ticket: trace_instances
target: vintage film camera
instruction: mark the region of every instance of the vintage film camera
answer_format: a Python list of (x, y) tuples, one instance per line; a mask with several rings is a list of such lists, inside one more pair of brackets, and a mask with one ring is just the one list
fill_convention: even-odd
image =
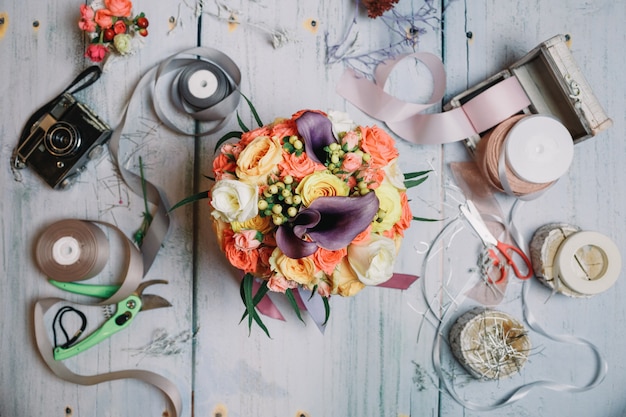
[(65, 189), (72, 185), (90, 160), (99, 156), (103, 149), (103, 145), (110, 137), (113, 130), (85, 105), (77, 100), (71, 93), (65, 92), (34, 114), (42, 113), (44, 114), (31, 124), (32, 118), (28, 123), (23, 134), (24, 139), (20, 141), (17, 148), (14, 163), (15, 168), (30, 167), (52, 187), (56, 189)]
[[(452, 98), (450, 102), (444, 106), (444, 111), (459, 107), (490, 87), (509, 77), (516, 77), (530, 100), (530, 106), (522, 110), (526, 114), (544, 114), (556, 117), (569, 131), (575, 144), (596, 135), (612, 125), (612, 121), (606, 114), (581, 71), (567, 45), (568, 37), (564, 35), (556, 35), (539, 45), (518, 61), (509, 67), (466, 91)], [(478, 134), (465, 139), (465, 143), (471, 155), (473, 155), (484, 131)]]

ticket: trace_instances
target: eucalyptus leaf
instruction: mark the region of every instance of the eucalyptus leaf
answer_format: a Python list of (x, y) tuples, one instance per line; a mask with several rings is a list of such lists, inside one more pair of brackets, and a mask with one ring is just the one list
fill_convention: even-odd
[(407, 189), (417, 186), (421, 184), (429, 178), (427, 177), (423, 177), (425, 178), (422, 178), (415, 180), (404, 181), (404, 184)]
[(433, 171), (431, 170), (425, 170), (427, 171), (422, 171), (407, 173), (404, 174), (405, 179), (412, 179), (418, 177), (420, 177), (426, 175), (431, 172)]

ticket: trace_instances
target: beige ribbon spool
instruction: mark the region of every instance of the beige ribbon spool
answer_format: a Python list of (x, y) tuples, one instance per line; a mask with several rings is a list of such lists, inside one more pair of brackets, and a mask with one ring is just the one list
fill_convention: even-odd
[(535, 232), (530, 244), (530, 253), (535, 273), (542, 283), (559, 293), (575, 298), (589, 297), (607, 290), (614, 285), (620, 273), (622, 261), (620, 253), (614, 242), (607, 237), (597, 232), (587, 231), (581, 231), (578, 227), (562, 223), (552, 223), (543, 226)]
[(505, 378), (519, 372), (526, 362), (531, 348), (531, 342), (522, 323), (506, 313), (481, 307), (477, 307), (460, 316), (451, 327), (449, 334), (449, 341), (452, 353), (459, 362), (471, 375), (479, 379), (491, 380)]
[[(142, 281), (144, 269), (142, 255), (130, 240), (116, 226), (103, 222), (92, 222), (80, 220), (63, 220), (49, 226), (37, 241), (35, 257), (41, 269), (47, 276), (56, 280), (67, 282), (75, 280), (84, 280), (95, 275), (102, 270), (108, 259), (109, 249), (105, 234), (97, 225), (106, 227), (115, 232), (123, 239), (125, 254), (123, 277), (120, 288), (109, 298), (94, 305), (107, 305), (114, 304), (124, 299), (134, 292)], [(53, 346), (48, 335), (44, 318), (48, 311), (58, 304), (66, 301), (60, 298), (47, 298), (36, 301), (34, 311), (34, 328), (37, 347), (45, 363), (56, 376), (64, 380), (81, 385), (92, 385), (120, 379), (137, 379), (159, 388), (169, 398), (173, 417), (181, 416), (182, 400), (178, 389), (170, 380), (154, 372), (150, 371), (132, 369), (93, 375), (80, 375), (73, 372), (61, 361), (55, 361), (53, 354)]]
[(478, 143), (476, 150), (476, 161), (483, 175), (490, 185), (502, 192), (518, 197), (537, 196), (553, 185), (555, 181), (567, 171), (573, 156), (573, 142), (571, 135), (563, 125), (552, 116), (536, 115), (516, 115), (504, 121), (485, 134)]
[(47, 228), (38, 240), (35, 249), (35, 256), (38, 266), (47, 277), (63, 282), (69, 282), (85, 280), (93, 277), (100, 273), (107, 263), (109, 255), (109, 248), (108, 241), (102, 229), (90, 222), (69, 219), (56, 222)]

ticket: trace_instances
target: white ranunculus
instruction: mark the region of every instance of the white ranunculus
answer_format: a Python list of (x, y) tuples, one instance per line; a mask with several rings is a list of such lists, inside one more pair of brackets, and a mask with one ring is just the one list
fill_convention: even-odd
[(224, 179), (216, 183), (211, 192), (211, 204), (214, 209), (212, 215), (224, 221), (231, 222), (236, 221), (243, 222), (252, 218), (258, 214), (258, 187), (235, 180)]
[(361, 282), (366, 285), (377, 285), (387, 281), (392, 277), (396, 256), (396, 246), (393, 240), (384, 236), (376, 234), (372, 234), (370, 240), (361, 244), (352, 244), (348, 246), (348, 260), (352, 268)]
[(331, 110), (327, 112), (328, 119), (332, 122), (332, 129), (336, 138), (340, 132), (347, 132), (355, 129), (357, 126), (351, 119), (348, 113)]
[(405, 179), (404, 175), (400, 168), (398, 162), (397, 164), (397, 159), (394, 159), (386, 166), (383, 169), (386, 175), (386, 179), (388, 179), (391, 184), (400, 190), (406, 190), (406, 187), (404, 183)]

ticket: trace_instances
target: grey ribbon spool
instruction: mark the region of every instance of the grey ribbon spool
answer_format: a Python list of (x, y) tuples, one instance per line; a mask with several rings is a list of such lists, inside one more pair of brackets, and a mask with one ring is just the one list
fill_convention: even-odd
[(184, 103), (196, 111), (209, 108), (224, 100), (233, 90), (233, 87), (222, 69), (208, 61), (198, 61), (186, 67), (181, 73), (177, 83), (179, 93)]

